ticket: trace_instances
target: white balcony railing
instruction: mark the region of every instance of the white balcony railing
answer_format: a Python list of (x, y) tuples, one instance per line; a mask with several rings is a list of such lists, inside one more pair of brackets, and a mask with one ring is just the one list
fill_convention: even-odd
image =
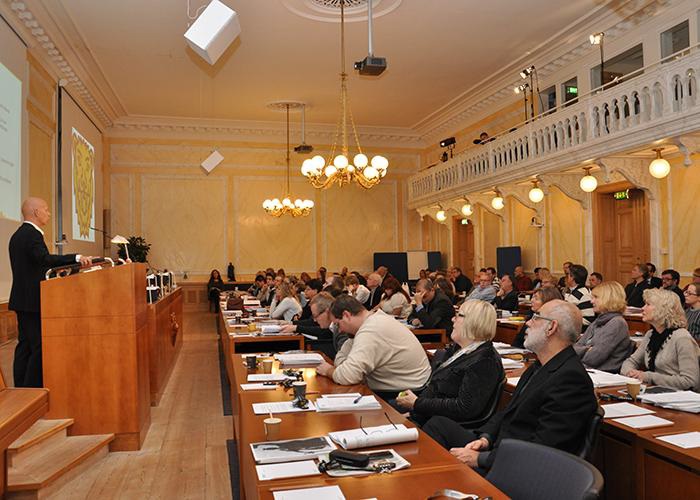
[(577, 102), (540, 116), (510, 132), (499, 136), (485, 145), (470, 149), (441, 164), (412, 176), (409, 180), (409, 206), (415, 208), (486, 189), (499, 184), (523, 179), (529, 176), (568, 168), (583, 162), (646, 146), (652, 142), (677, 136), (700, 129), (700, 101), (698, 97), (697, 78), (700, 73), (700, 52), (698, 45), (682, 53), (644, 68), (625, 77), (625, 81), (608, 84), (604, 90), (599, 89), (579, 98)]

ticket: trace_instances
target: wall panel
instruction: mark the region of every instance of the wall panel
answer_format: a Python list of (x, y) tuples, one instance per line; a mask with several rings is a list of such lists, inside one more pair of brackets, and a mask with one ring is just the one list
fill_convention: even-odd
[(571, 261), (577, 263), (584, 262), (583, 248), (584, 244), (583, 224), (584, 212), (580, 204), (568, 197), (556, 187), (552, 187), (547, 198), (550, 253), (550, 265), (548, 266), (553, 273), (562, 273), (561, 265), (565, 261)]

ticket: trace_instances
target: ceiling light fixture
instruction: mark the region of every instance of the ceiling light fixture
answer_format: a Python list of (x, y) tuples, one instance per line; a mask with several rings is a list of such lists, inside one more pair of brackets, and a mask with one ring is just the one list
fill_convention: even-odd
[(465, 199), (465, 204), (463, 204), (461, 208), (461, 213), (466, 217), (470, 217), (473, 213), (473, 208), (471, 204), (470, 205), (469, 200)]
[(445, 210), (443, 209), (441, 205), (438, 205), (438, 210), (436, 213), (436, 218), (439, 222), (443, 222), (446, 221), (447, 217)]
[(493, 199), (491, 201), (491, 205), (494, 209), (499, 210), (503, 209), (505, 204), (502, 196), (499, 190), (496, 187), (495, 191), (495, 195)]
[(544, 193), (538, 184), (540, 182), (536, 179), (531, 181), (533, 183), (533, 187), (531, 189), (528, 194), (529, 199), (534, 203), (538, 203), (542, 201), (544, 197)]
[(595, 191), (597, 187), (598, 183), (596, 178), (590, 174), (591, 167), (582, 167), (586, 175), (580, 179), (580, 183), (579, 184), (581, 189), (585, 192), (589, 193)]
[(649, 164), (649, 171), (652, 176), (658, 179), (662, 179), (668, 176), (670, 172), (671, 168), (669, 162), (661, 157), (661, 152), (664, 148), (655, 148), (651, 150), (656, 151), (657, 157)]
[(278, 198), (271, 199), (267, 199), (263, 202), (262, 206), (269, 215), (276, 217), (280, 217), (287, 214), (293, 217), (305, 216), (309, 215), (314, 205), (313, 201), (309, 199), (303, 199), (297, 198), (293, 203), (290, 194), (290, 152), (289, 129), (289, 114), (290, 102), (284, 103), (286, 110), (286, 136), (287, 140), (286, 149), (286, 192), (285, 196), (281, 202)]
[[(369, 161), (367, 156), (362, 153), (352, 113), (348, 105), (347, 88), (347, 74), (345, 70), (344, 11), (345, 0), (340, 0), (341, 18), (341, 41), (340, 106), (341, 116), (336, 131), (334, 141), (328, 161), (318, 154), (310, 159), (304, 160), (301, 169), (302, 174), (308, 179), (315, 188), (324, 189), (336, 183), (340, 186), (354, 182), (367, 189), (371, 188), (378, 184), (386, 174), (389, 161), (383, 156), (379, 155), (375, 156)], [(348, 117), (352, 127), (352, 131), (358, 151), (350, 164), (347, 131), (347, 125)], [(340, 154), (336, 155), (336, 150), (340, 138)]]

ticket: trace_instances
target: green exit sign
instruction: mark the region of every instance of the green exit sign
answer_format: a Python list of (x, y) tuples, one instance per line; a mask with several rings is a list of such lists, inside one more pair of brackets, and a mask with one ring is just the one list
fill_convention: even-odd
[(630, 198), (629, 193), (629, 189), (627, 189), (627, 190), (615, 192), (613, 195), (615, 200), (626, 200)]

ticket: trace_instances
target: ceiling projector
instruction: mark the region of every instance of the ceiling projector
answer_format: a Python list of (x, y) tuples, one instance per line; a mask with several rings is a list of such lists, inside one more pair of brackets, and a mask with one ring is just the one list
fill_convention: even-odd
[(359, 74), (363, 75), (376, 76), (381, 74), (387, 67), (386, 58), (382, 57), (367, 56), (366, 58), (360, 61), (354, 63), (354, 69), (359, 71)]

